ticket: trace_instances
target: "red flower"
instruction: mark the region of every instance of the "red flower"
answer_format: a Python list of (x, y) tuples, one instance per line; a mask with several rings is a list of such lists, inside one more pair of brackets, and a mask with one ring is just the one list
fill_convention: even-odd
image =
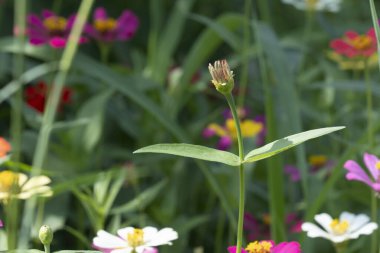
[[(47, 99), (47, 95), (49, 91), (49, 87), (47, 86), (45, 82), (41, 81), (35, 85), (27, 87), (25, 91), (26, 103), (37, 111), (41, 113), (43, 113)], [(60, 101), (59, 106), (60, 107), (65, 104), (68, 104), (70, 101), (72, 93), (72, 90), (68, 88), (63, 88)]]
[(362, 57), (367, 58), (371, 56), (376, 53), (377, 48), (375, 32), (372, 27), (366, 34), (360, 35), (354, 31), (350, 31), (346, 32), (344, 37), (340, 39), (336, 39), (330, 42), (330, 46), (337, 54), (345, 56), (349, 58), (358, 57)]

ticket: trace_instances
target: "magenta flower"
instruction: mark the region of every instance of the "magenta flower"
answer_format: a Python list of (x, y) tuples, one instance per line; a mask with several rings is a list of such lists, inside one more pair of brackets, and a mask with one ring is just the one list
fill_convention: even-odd
[[(61, 48), (65, 47), (69, 35), (75, 21), (75, 15), (70, 16), (68, 19), (58, 16), (53, 12), (49, 10), (42, 10), (42, 18), (37, 15), (33, 14), (28, 15), (27, 24), (28, 22), (28, 28), (29, 42), (34, 45), (38, 46), (42, 45), (47, 44), (55, 48)], [(83, 43), (87, 41), (86, 37), (81, 37), (79, 42)]]
[[(241, 253), (299, 253), (301, 252), (301, 248), (299, 243), (297, 242), (283, 242), (276, 245), (273, 241), (256, 241), (248, 244), (246, 248), (241, 250)], [(236, 253), (236, 246), (229, 246), (228, 249), (229, 253)]]
[(93, 24), (86, 27), (86, 33), (90, 36), (96, 40), (104, 42), (123, 41), (128, 40), (133, 37), (139, 25), (139, 21), (137, 17), (133, 12), (129, 10), (125, 10), (117, 20), (113, 18), (108, 17), (106, 10), (102, 7), (100, 7), (95, 10), (93, 17)]
[(3, 227), (3, 223), (1, 219), (0, 222), (0, 227)]
[(349, 172), (345, 175), (347, 180), (355, 180), (360, 181), (368, 185), (374, 190), (379, 193), (380, 191), (380, 160), (376, 156), (371, 154), (365, 153), (363, 157), (364, 163), (369, 171), (370, 177), (368, 175), (357, 162), (352, 160), (348, 160), (344, 165), (344, 168)]
[(300, 181), (301, 177), (301, 176), (300, 172), (298, 168), (292, 165), (285, 165), (284, 169), (285, 173), (289, 175), (290, 179), (292, 182), (296, 182)]

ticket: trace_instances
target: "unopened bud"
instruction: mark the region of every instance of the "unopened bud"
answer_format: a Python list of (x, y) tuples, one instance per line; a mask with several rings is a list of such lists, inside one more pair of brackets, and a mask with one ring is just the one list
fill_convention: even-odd
[(212, 82), (215, 86), (216, 90), (225, 95), (230, 94), (234, 86), (233, 72), (231, 71), (229, 66), (226, 60), (221, 60), (219, 61), (215, 61), (214, 65), (209, 64), (208, 68), (210, 73), (212, 77)]
[(53, 233), (50, 227), (46, 225), (44, 225), (40, 228), (39, 232), (39, 236), (40, 240), (43, 245), (50, 245), (53, 239)]

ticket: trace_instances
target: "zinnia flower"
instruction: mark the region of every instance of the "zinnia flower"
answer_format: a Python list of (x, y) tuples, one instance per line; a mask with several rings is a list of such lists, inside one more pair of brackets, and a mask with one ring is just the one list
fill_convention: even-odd
[(368, 216), (364, 214), (355, 215), (351, 213), (347, 212), (343, 212), (338, 219), (334, 219), (329, 215), (325, 213), (319, 214), (314, 217), (316, 221), (323, 229), (316, 225), (312, 223), (308, 222), (302, 224), (302, 230), (306, 232), (309, 237), (313, 238), (317, 237), (321, 237), (329, 240), (335, 243), (341, 243), (348, 240), (357, 238), (361, 235), (368, 235), (372, 233), (378, 226), (375, 222), (369, 222), (370, 220)]
[(290, 4), (297, 8), (298, 9), (302, 10), (317, 11), (324, 11), (337, 12), (340, 10), (341, 0), (282, 0), (283, 3)]
[(350, 31), (346, 32), (344, 38), (335, 39), (331, 41), (330, 46), (334, 51), (328, 54), (329, 58), (337, 62), (342, 69), (364, 69), (367, 65), (372, 66), (375, 62), (377, 65), (377, 47), (375, 31), (372, 27), (366, 34), (361, 35), (354, 31)]
[[(273, 241), (267, 241), (269, 240), (265, 241), (256, 241), (249, 243), (247, 247), (246, 248), (241, 250), (241, 253), (300, 253), (301, 251), (300, 244), (297, 242), (283, 242), (276, 245)], [(236, 253), (236, 246), (229, 246), (228, 249), (229, 253)]]
[[(37, 85), (28, 86), (25, 91), (26, 101), (26, 103), (37, 111), (43, 114), (45, 107), (49, 90), (49, 88), (45, 82), (41, 81), (36, 84)], [(61, 97), (59, 106), (61, 106), (70, 102), (72, 94), (72, 90), (66, 87), (64, 87), (61, 94)]]
[(49, 177), (43, 176), (35, 176), (28, 179), (27, 175), (20, 173), (14, 172), (9, 170), (5, 170), (0, 172), (0, 200), (5, 202), (11, 197), (22, 199), (27, 199), (34, 195), (45, 196), (51, 196), (52, 192), (51, 187), (47, 186), (51, 181)]
[(0, 227), (3, 227), (3, 223), (1, 219), (0, 222)]
[(176, 240), (178, 237), (178, 233), (170, 228), (165, 228), (158, 231), (155, 227), (146, 227), (142, 229), (138, 229), (133, 227), (127, 227), (118, 230), (117, 232), (118, 236), (113, 235), (103, 230), (98, 231), (96, 236), (93, 240), (93, 246), (97, 249), (108, 253), (128, 253), (135, 252), (139, 253), (154, 252), (154, 247), (167, 244), (167, 245), (171, 245), (173, 240)]
[[(33, 14), (28, 15), (27, 21), (28, 27), (29, 42), (34, 45), (38, 46), (42, 45), (47, 44), (55, 48), (61, 48), (65, 47), (69, 35), (75, 21), (75, 15), (70, 16), (68, 19), (61, 17), (57, 15), (53, 12), (49, 10), (43, 10), (41, 17), (37, 15)], [(79, 43), (87, 42), (87, 39), (84, 37), (80, 37)]]
[(108, 17), (106, 10), (102, 7), (100, 7), (95, 10), (93, 18), (93, 24), (86, 26), (85, 32), (89, 35), (98, 41), (107, 42), (120, 41), (124, 41), (128, 40), (133, 37), (139, 25), (139, 20), (133, 12), (129, 10), (125, 10), (117, 20), (113, 18)]

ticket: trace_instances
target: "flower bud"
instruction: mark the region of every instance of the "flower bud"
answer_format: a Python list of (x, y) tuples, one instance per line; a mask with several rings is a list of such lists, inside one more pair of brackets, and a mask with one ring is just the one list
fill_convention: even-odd
[(230, 94), (234, 86), (233, 72), (231, 71), (229, 66), (226, 60), (221, 60), (219, 61), (215, 61), (214, 66), (210, 64), (209, 64), (208, 68), (210, 73), (212, 77), (212, 82), (215, 86), (216, 90), (225, 95)]
[(39, 232), (39, 236), (40, 240), (43, 245), (50, 245), (53, 239), (53, 233), (50, 227), (46, 225), (44, 225), (40, 228)]

